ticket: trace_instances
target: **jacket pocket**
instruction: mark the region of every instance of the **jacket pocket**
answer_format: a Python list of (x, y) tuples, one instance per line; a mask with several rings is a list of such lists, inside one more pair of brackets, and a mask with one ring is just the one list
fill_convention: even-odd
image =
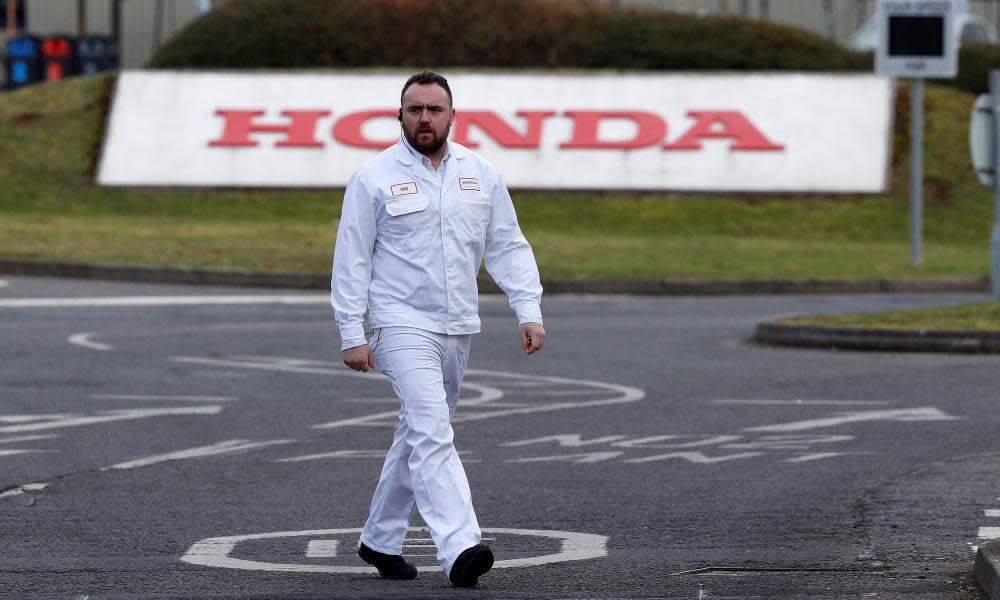
[(387, 243), (394, 248), (403, 252), (414, 252), (424, 250), (429, 247), (433, 239), (434, 228), (431, 213), (434, 211), (428, 210), (430, 198), (426, 195), (411, 195), (398, 198), (387, 199), (385, 203), (385, 215), (384, 223)]
[(462, 228), (466, 233), (467, 241), (478, 243), (485, 239), (485, 235), (490, 216), (491, 208), (491, 203), (489, 197), (476, 195), (470, 197), (462, 198), (460, 202), (460, 210), (462, 222)]

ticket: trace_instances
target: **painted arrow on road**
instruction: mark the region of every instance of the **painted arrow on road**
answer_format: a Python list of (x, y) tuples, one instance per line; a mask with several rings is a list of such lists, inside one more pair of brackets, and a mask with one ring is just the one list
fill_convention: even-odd
[(850, 412), (830, 417), (804, 420), (780, 424), (746, 428), (742, 431), (757, 432), (792, 432), (831, 427), (849, 423), (880, 421), (941, 421), (954, 420), (964, 418), (947, 414), (936, 407), (921, 407), (910, 409), (880, 410)]

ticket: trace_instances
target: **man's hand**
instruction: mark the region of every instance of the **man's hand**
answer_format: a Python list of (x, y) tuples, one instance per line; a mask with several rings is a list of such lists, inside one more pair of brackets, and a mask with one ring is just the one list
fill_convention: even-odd
[(521, 347), (530, 355), (542, 349), (545, 339), (545, 331), (542, 325), (538, 323), (529, 322), (519, 325), (519, 331)]
[(371, 369), (375, 369), (375, 365), (373, 355), (368, 344), (353, 347), (342, 351), (343, 362), (352, 369), (358, 371), (366, 372)]

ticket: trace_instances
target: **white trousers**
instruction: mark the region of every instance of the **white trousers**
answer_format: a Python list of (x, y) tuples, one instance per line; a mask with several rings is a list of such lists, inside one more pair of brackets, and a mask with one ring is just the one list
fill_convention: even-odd
[(455, 411), (470, 349), (471, 335), (448, 336), (410, 327), (386, 327), (375, 330), (370, 343), (377, 367), (389, 378), (401, 404), (399, 422), (371, 503), (370, 513), (361, 534), (361, 542), (380, 553), (402, 555), (402, 544), (414, 509), (418, 510), (429, 529), (437, 550), (437, 560), (447, 575), (459, 553), (480, 542), (481, 533), (472, 504), (468, 480), (453, 443), (453, 431), (450, 421)]

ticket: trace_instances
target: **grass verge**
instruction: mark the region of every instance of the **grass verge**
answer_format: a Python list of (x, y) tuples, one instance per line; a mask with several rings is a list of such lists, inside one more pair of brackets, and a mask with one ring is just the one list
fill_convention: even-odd
[(986, 302), (939, 308), (831, 315), (825, 315), (782, 319), (780, 323), (797, 325), (889, 329), (967, 331), (975, 330), (1000, 331), (1000, 301)]

